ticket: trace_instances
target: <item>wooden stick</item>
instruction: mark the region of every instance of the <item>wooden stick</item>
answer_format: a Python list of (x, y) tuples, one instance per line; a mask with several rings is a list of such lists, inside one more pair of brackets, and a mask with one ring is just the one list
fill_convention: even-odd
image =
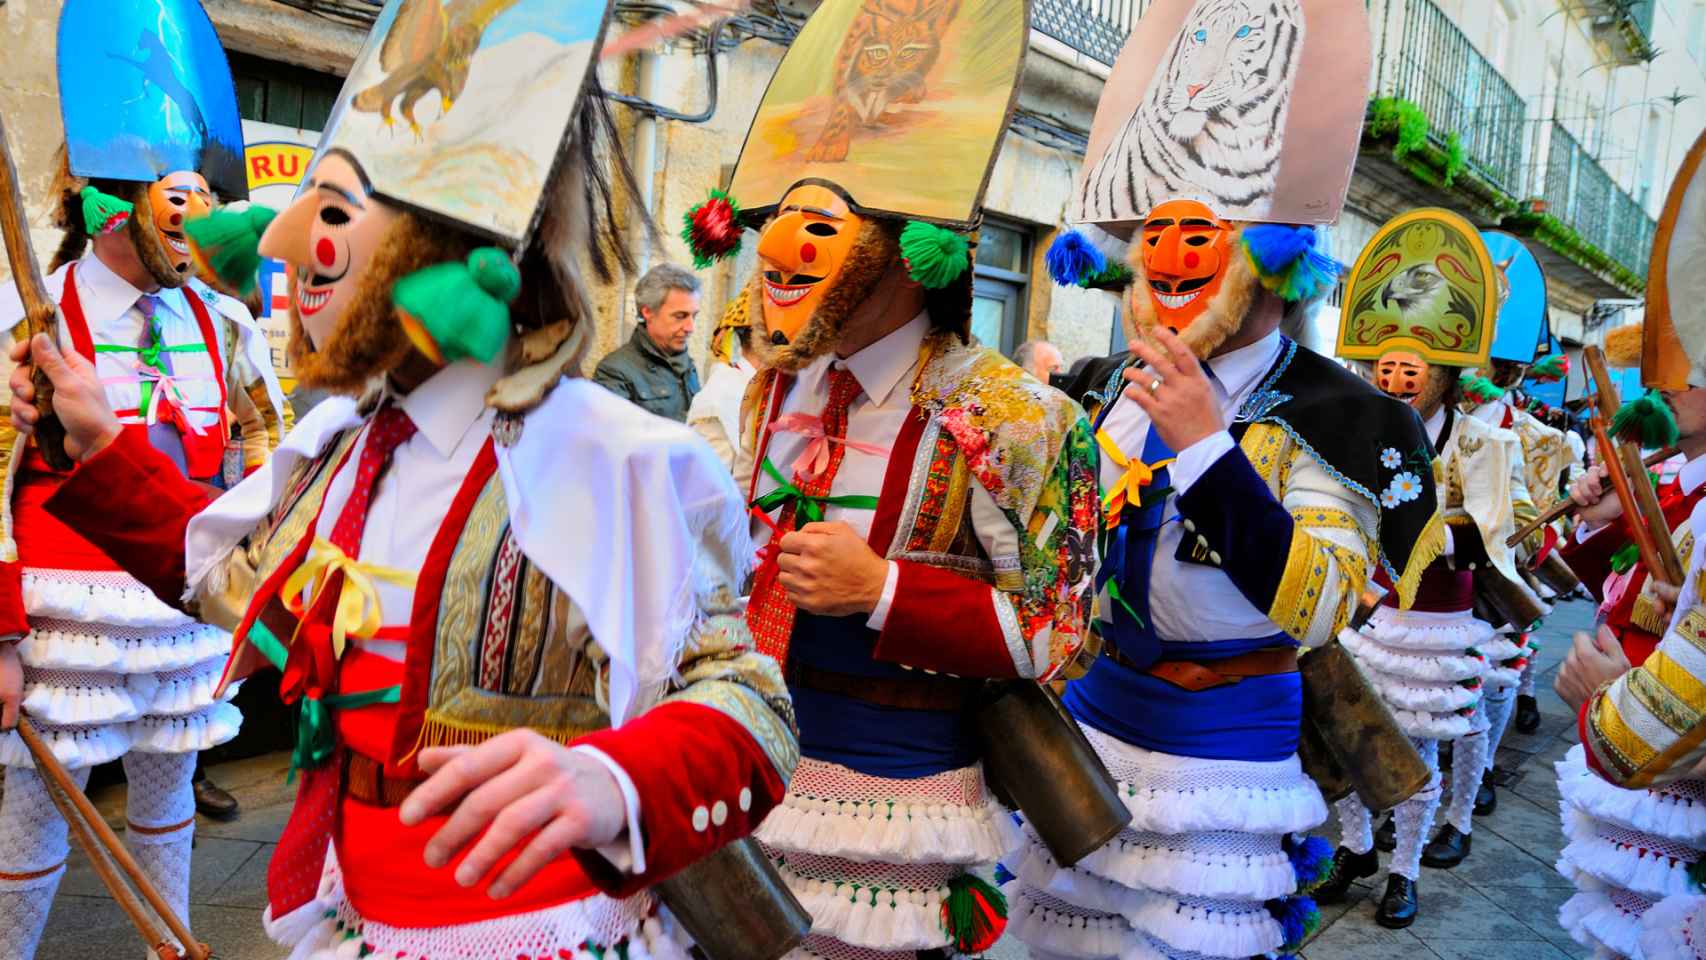
[[(209, 960), (210, 952), (191, 932), (153, 885), (129, 851), (107, 824), (26, 718), (20, 718), (17, 729), (43, 778), (62, 791), (74, 810), (74, 815), (67, 815), (67, 823), (81, 823), (124, 873), (175, 938), (184, 945), (185, 956), (192, 960)], [(123, 884), (119, 877), (103, 874), (102, 879), (123, 907), (123, 898), (119, 892)], [(150, 949), (157, 949), (157, 943), (150, 942)], [(91, 853), (91, 860), (98, 859)]]
[[(1515, 547), (1541, 528), (1563, 517), (1573, 515), (1578, 508), (1577, 504), (1566, 496), (1561, 502), (1508, 537), (1505, 543), (1506, 547)], [(1670, 446), (1649, 455), (1642, 462), (1643, 468), (1661, 464), (1681, 451), (1678, 446)]]
[(1638, 445), (1633, 443), (1614, 444), (1608, 433), (1608, 426), (1621, 405), (1616, 386), (1610, 377), (1602, 348), (1590, 345), (1583, 350), (1583, 358), (1598, 388), (1596, 399), (1597, 411), (1592, 424), (1601, 459), (1613, 484), (1641, 557), (1651, 576), (1671, 585), (1680, 585), (1683, 579), (1680, 560), (1642, 462)]
[[(0, 239), (4, 243), (11, 272), (22, 304), (28, 337), (46, 333), (57, 343), (58, 307), (49, 295), (33, 251), (22, 194), (3, 120), (0, 116)], [(65, 432), (62, 424), (52, 413), (52, 382), (38, 365), (33, 371), (34, 405), (41, 413), (32, 437), (51, 468), (62, 471), (69, 470), (75, 465), (65, 450)]]

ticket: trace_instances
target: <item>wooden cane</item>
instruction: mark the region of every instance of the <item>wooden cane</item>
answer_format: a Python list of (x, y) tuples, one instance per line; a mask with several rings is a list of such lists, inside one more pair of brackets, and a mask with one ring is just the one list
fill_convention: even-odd
[(1681, 562), (1645, 468), (1638, 445), (1630, 442), (1614, 443), (1608, 434), (1608, 426), (1621, 404), (1617, 389), (1610, 377), (1603, 351), (1599, 346), (1587, 346), (1583, 352), (1583, 358), (1597, 386), (1596, 413), (1591, 422), (1601, 457), (1623, 509), (1642, 561), (1651, 576), (1677, 587), (1684, 581)]
[(52, 797), (106, 886), (136, 926), (144, 941), (164, 960), (179, 960), (180, 955), (146, 917), (131, 891), (107, 862), (107, 858), (121, 870), (174, 937), (185, 946), (182, 956), (190, 960), (209, 960), (211, 955), (206, 945), (197, 940), (145, 874), (132, 856), (27, 719), (20, 717), (17, 729)]
[[(1575, 502), (1567, 498), (1508, 537), (1505, 543), (1506, 547), (1515, 547), (1541, 528), (1563, 517), (1572, 516), (1579, 507)], [(1648, 455), (1643, 461), (1643, 468), (1655, 466), (1668, 460), (1680, 452), (1680, 447), (1670, 446)]]
[[(48, 293), (33, 251), (18, 177), (3, 120), (0, 116), (0, 239), (4, 243), (11, 272), (23, 307), (27, 337), (45, 333), (57, 343), (58, 308)], [(53, 384), (39, 365), (33, 368), (34, 404), (40, 415), (33, 432), (34, 440), (49, 466), (57, 471), (68, 471), (75, 465), (65, 450), (65, 430), (52, 411)]]

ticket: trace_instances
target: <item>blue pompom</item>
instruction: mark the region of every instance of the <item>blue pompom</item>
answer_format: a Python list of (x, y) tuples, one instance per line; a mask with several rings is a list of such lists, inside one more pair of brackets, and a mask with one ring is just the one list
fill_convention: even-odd
[(1333, 848), (1324, 838), (1313, 836), (1304, 836), (1300, 839), (1293, 836), (1286, 836), (1282, 844), (1294, 870), (1300, 891), (1308, 891), (1326, 881), (1331, 876)]
[(1282, 927), (1284, 942), (1279, 953), (1293, 953), (1319, 928), (1322, 918), (1316, 902), (1309, 896), (1290, 896), (1268, 901), (1266, 905), (1268, 911)]
[(1314, 227), (1286, 224), (1251, 224), (1243, 230), (1243, 239), (1256, 263), (1266, 273), (1277, 273), (1288, 269), (1301, 257), (1313, 250), (1317, 241), (1317, 235)]
[(1079, 230), (1070, 230), (1057, 236), (1044, 256), (1052, 280), (1059, 286), (1077, 286), (1084, 279), (1098, 274), (1107, 269), (1107, 257)]
[(1319, 234), (1313, 226), (1284, 224), (1254, 224), (1244, 228), (1241, 239), (1265, 287), (1285, 299), (1293, 302), (1313, 299), (1338, 280), (1344, 269), (1335, 259), (1317, 249)]

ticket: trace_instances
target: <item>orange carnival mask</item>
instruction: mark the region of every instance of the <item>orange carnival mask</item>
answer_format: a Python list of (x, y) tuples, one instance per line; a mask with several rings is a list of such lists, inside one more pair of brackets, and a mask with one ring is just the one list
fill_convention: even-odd
[(183, 230), (184, 221), (205, 216), (213, 209), (213, 197), (205, 177), (193, 171), (175, 171), (148, 186), (148, 201), (156, 234), (169, 266), (179, 275), (188, 275), (192, 261), (189, 245)]
[(1203, 316), (1221, 288), (1232, 253), (1233, 232), (1206, 204), (1190, 200), (1170, 200), (1156, 206), (1143, 224), (1139, 238), (1141, 259), (1159, 324), (1179, 333)]
[(1382, 354), (1374, 364), (1375, 385), (1387, 395), (1411, 405), (1424, 419), (1433, 415), (1442, 403), (1451, 380), (1458, 374), (1455, 368), (1433, 365), (1418, 353), (1410, 350), (1396, 349)]
[(762, 301), (763, 336), (778, 347), (793, 342), (819, 308), (849, 256), (865, 222), (838, 193), (821, 185), (798, 185), (784, 197), (773, 220), (763, 229), (758, 248)]

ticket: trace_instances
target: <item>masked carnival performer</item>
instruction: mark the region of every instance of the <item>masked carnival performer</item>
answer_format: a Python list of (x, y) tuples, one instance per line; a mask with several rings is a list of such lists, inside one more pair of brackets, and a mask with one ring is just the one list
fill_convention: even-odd
[[(1274, 3), (1249, 21), (1227, 17), (1224, 3), (1184, 1), (1152, 4), (1130, 39), (1100, 104), (1076, 216), (1131, 237), (1129, 308), (1139, 341), (1102, 387), (1096, 433), (1107, 525), (1097, 602), (1103, 649), (1085, 677), (1068, 683), (1064, 702), (1116, 779), (1134, 820), (1116, 839), (1067, 870), (1059, 867), (1034, 839), (1011, 861), (1012, 930), (1040, 957), (1246, 958), (1294, 951), (1320, 921), (1307, 889), (1324, 879), (1330, 847), (1298, 836), (1326, 820), (1326, 803), (1296, 756), (1303, 713), (1297, 647), (1327, 643), (1346, 625), (1371, 573), (1384, 568), (1406, 600), (1442, 541), (1419, 421), (1410, 409), (1278, 333), (1282, 319), (1330, 291), (1341, 267), (1319, 251), (1317, 224), (1338, 215), (1356, 152), (1370, 63), (1368, 25), (1360, 4), (1339, 2)], [(1104, 276), (1110, 268), (1086, 241), (1062, 238), (1051, 250), (1058, 281)], [(1238, 179), (1196, 164), (1242, 138), (1238, 123), (1260, 123), (1275, 152), (1237, 159)], [(1209, 82), (1211, 66), (1228, 57), (1256, 59), (1272, 68)], [(1288, 142), (1302, 107), (1311, 106), (1311, 139)]]
[[(257, 467), (276, 438), (284, 407), (262, 334), (242, 304), (195, 279), (183, 225), (215, 201), (246, 197), (242, 139), (233, 84), (212, 24), (195, 0), (149, 3), (73, 0), (61, 9), (59, 91), (66, 141), (55, 180), (56, 220), (66, 231), (46, 281), (61, 310), (60, 347), (90, 363), (129, 443), (152, 448), (158, 464), (204, 505), (222, 483), (233, 408), (266, 409), (274, 425), (244, 428)], [(8, 422), (0, 439), (10, 456), (0, 569), (0, 670), (8, 709), (21, 705), (58, 758), (81, 785), (93, 766), (121, 757), (128, 782), (126, 844), (180, 916), (187, 912), (195, 805), (191, 782), (198, 751), (234, 737), (242, 717), (216, 690), (229, 647), (229, 636), (162, 603), (100, 548), (43, 511), (43, 504), (71, 475), (52, 469), (35, 445), (14, 434)], [(35, 951), (68, 854), (67, 829), (16, 732), (0, 737), (0, 763), (8, 767), (0, 817), (0, 957), (31, 957)], [(11, 285), (0, 291), (0, 322), (21, 336), (23, 306)]]
[[(55, 404), (83, 466), (51, 497), (46, 510), (98, 544), (159, 595), (236, 630), (228, 684), (269, 662), (283, 669), (283, 698), (299, 706), (296, 805), (268, 869), (267, 932), (302, 957), (684, 957), (645, 888), (751, 830), (780, 798), (798, 753), (785, 689), (772, 661), (754, 652), (735, 600), (751, 554), (746, 513), (726, 470), (687, 428), (647, 414), (577, 376), (591, 318), (585, 271), (606, 271), (620, 237), (609, 204), (614, 133), (591, 73), (610, 7), (523, 0), (487, 14), (452, 12), (449, 36), (463, 38), (468, 79), (427, 115), (413, 115), (396, 50), (442, 34), (436, 5), (392, 1), (357, 59), (302, 191), (257, 239), (234, 222), (197, 232), (210, 262), (251, 263), (258, 252), (291, 265), (292, 364), (304, 384), (342, 394), (315, 407), (263, 468), (207, 510), (192, 487), (163, 478), (160, 453), (91, 412), (89, 367), (32, 342), (32, 355), (56, 378)], [(392, 129), (398, 109), (420, 137)], [(35, 410), (18, 400), (13, 416), (28, 423)]]
[[(1503, 543), (1515, 529), (1511, 489), (1520, 487), (1522, 463), (1514, 436), (1458, 411), (1460, 372), (1486, 363), (1499, 303), (1497, 269), (1474, 226), (1450, 211), (1422, 208), (1389, 221), (1364, 248), (1348, 282), (1337, 348), (1339, 356), (1372, 364), (1379, 389), (1410, 404), (1422, 420), (1428, 446), (1413, 451), (1395, 447), (1384, 455), (1414, 471), (1436, 477), (1447, 531), (1445, 551), (1423, 570), (1413, 606), (1404, 609), (1390, 592), (1361, 630), (1344, 632), (1342, 640), (1434, 772), (1428, 786), (1394, 810), (1395, 842), (1386, 890), (1375, 918), (1391, 929), (1410, 926), (1419, 912), (1417, 884), (1428, 832), (1440, 805), (1439, 742), (1458, 739), (1455, 767), (1474, 772), (1466, 796), (1472, 801), (1481, 770), (1480, 754), (1462, 744), (1483, 744), (1486, 739), (1458, 740), (1473, 733), (1495, 635), (1491, 626), (1474, 617), (1474, 576), (1489, 565), (1518, 585), (1513, 553)], [(1353, 880), (1379, 873), (1371, 811), (1354, 795), (1336, 803), (1341, 835), (1333, 877), (1318, 894), (1323, 900), (1341, 898)], [(1467, 847), (1471, 813), (1460, 787), (1449, 813), (1450, 822), (1461, 825)]]
[[(754, 122), (729, 190), (762, 219), (751, 295), (751, 355), (760, 372), (746, 395), (742, 476), (751, 476), (755, 538), (765, 546), (746, 615), (758, 648), (781, 661), (799, 717), (802, 759), (787, 796), (757, 834), (813, 918), (813, 932), (797, 955), (842, 960), (906, 960), (981, 952), (1005, 926), (1001, 895), (985, 878), (1013, 835), (1012, 821), (987, 790), (970, 712), (986, 678), (1047, 678), (1083, 644), (1098, 511), (1088, 425), (1078, 407), (990, 349), (970, 342), (971, 255), (966, 234), (978, 222), (985, 179), (999, 148), (1025, 51), (1028, 6), (1017, 0), (918, 3), (891, 18), (856, 0), (828, 0), (814, 13), (781, 65)], [(930, 37), (930, 55), (906, 66), (905, 81), (863, 88), (883, 66), (863, 51), (876, 37), (900, 49), (903, 38)], [(731, 196), (717, 196), (688, 214), (690, 234), (722, 236)], [(945, 141), (959, 153), (922, 184), (918, 164), (941, 161)], [(870, 95), (890, 105), (861, 119), (857, 107)], [(946, 131), (926, 116), (957, 116)]]
[[(1706, 676), (1706, 608), (1699, 577), (1706, 543), (1692, 535), (1676, 540), (1685, 572), (1674, 612), (1664, 617), (1657, 644), (1631, 668), (1629, 630), (1622, 649), (1609, 621), (1596, 638), (1580, 634), (1555, 683), (1566, 703), (1578, 710), (1580, 741), (1557, 766), (1566, 838), (1557, 867), (1579, 891), (1559, 908), (1559, 921), (1576, 941), (1603, 955), (1652, 960), (1693, 960), (1706, 956), (1706, 896), (1699, 879), (1706, 857)], [(1688, 153), (1661, 217), (1650, 272), (1647, 309), (1641, 329), (1642, 383), (1659, 392), (1674, 415), (1686, 464), (1679, 477), (1683, 501), (1693, 506), (1687, 529), (1697, 532), (1706, 521), (1699, 490), (1706, 481), (1706, 333), (1695, 285), (1702, 274), (1706, 218), (1705, 136)], [(1628, 542), (1628, 522), (1608, 490), (1601, 504), (1597, 471), (1573, 488), (1585, 522), (1604, 527), (1586, 541)], [(1649, 582), (1637, 591), (1651, 605), (1657, 597)], [(1675, 506), (1665, 506), (1667, 523)]]

